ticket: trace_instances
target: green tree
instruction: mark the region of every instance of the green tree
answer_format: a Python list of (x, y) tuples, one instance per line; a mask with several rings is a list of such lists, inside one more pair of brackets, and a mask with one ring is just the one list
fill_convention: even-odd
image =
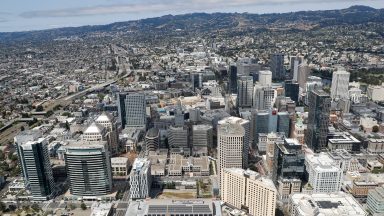
[(379, 127), (376, 125), (372, 127), (372, 132), (376, 133), (379, 132)]
[(34, 210), (32, 211), (39, 212), (40, 210), (40, 208), (38, 204), (36, 203), (35, 203), (31, 205), (31, 208)]
[(82, 202), (80, 206), (82, 210), (86, 210), (87, 208), (86, 204)]
[(6, 210), (6, 206), (4, 202), (0, 202), (0, 212), (4, 212)]
[(42, 105), (40, 105), (36, 107), (36, 112), (40, 112), (44, 111), (44, 109)]

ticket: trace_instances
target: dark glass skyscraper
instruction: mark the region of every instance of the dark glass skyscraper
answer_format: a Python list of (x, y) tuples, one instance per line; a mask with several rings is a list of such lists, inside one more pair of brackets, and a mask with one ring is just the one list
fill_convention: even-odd
[(232, 93), (236, 94), (237, 92), (237, 67), (235, 65), (231, 65), (230, 67), (229, 76), (229, 81), (228, 92), (230, 93)]
[(272, 72), (272, 79), (277, 80), (284, 80), (286, 76), (286, 74), (284, 66), (284, 54), (280, 53), (274, 53), (276, 54), (272, 54), (270, 58), (270, 69)]
[(274, 156), (275, 160), (274, 163), (273, 176), (273, 180), (276, 184), (279, 178), (286, 179), (298, 179), (303, 180), (305, 171), (304, 167), (305, 155), (303, 149), (302, 151), (302, 146), (297, 140), (293, 139), (289, 139), (285, 138), (283, 143), (277, 143), (275, 150)]
[(285, 83), (285, 96), (290, 98), (297, 103), (298, 103), (299, 97), (299, 85), (298, 83), (291, 80), (286, 80)]
[(309, 91), (309, 96), (308, 100), (309, 108), (307, 130), (305, 136), (305, 141), (308, 147), (312, 149), (313, 151), (318, 152), (325, 149), (327, 145), (327, 140), (329, 120), (330, 112), (331, 98), (327, 93), (320, 89), (316, 89), (310, 92)]

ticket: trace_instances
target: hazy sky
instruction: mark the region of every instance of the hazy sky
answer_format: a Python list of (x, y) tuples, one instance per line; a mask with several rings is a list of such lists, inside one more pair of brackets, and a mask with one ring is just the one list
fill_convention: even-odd
[(384, 0), (0, 0), (0, 32), (32, 30), (55, 28), (59, 27), (89, 25), (104, 24), (121, 21), (133, 20), (170, 14), (181, 14), (195, 12), (242, 12), (257, 13), (286, 12), (306, 10), (316, 10), (337, 9), (346, 8), (353, 5), (365, 5), (377, 8), (384, 8)]

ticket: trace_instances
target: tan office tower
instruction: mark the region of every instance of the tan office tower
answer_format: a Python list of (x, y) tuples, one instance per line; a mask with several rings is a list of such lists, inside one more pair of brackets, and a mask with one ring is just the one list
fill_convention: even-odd
[(244, 170), (240, 168), (227, 168), (222, 170), (221, 183), (221, 199), (227, 204), (234, 207), (239, 209), (243, 208), (248, 209), (248, 214), (255, 216), (275, 216), (276, 200), (276, 189), (271, 179), (268, 179), (259, 175), (259, 173), (249, 170)]
[(222, 169), (227, 168), (243, 168), (243, 159), (242, 161), (243, 153), (243, 147), (244, 143), (245, 131), (243, 127), (239, 124), (235, 123), (229, 123), (225, 122), (218, 125), (218, 136), (217, 140), (218, 144), (218, 171), (220, 177)]

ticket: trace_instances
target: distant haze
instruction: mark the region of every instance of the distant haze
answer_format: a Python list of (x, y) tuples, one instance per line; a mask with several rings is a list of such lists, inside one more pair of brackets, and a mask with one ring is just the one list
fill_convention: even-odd
[(63, 1), (41, 0), (2, 0), (0, 10), (0, 32), (5, 32), (35, 30), (74, 26), (105, 24), (114, 22), (123, 21), (134, 20), (171, 14), (175, 15), (180, 14), (196, 12), (229, 12), (270, 13), (276, 13), (300, 11), (305, 10), (324, 10), (348, 8), (353, 5), (364, 5), (376, 8), (384, 8), (384, 0), (188, 0), (184, 1), (178, 0), (91, 0), (69, 0)]

